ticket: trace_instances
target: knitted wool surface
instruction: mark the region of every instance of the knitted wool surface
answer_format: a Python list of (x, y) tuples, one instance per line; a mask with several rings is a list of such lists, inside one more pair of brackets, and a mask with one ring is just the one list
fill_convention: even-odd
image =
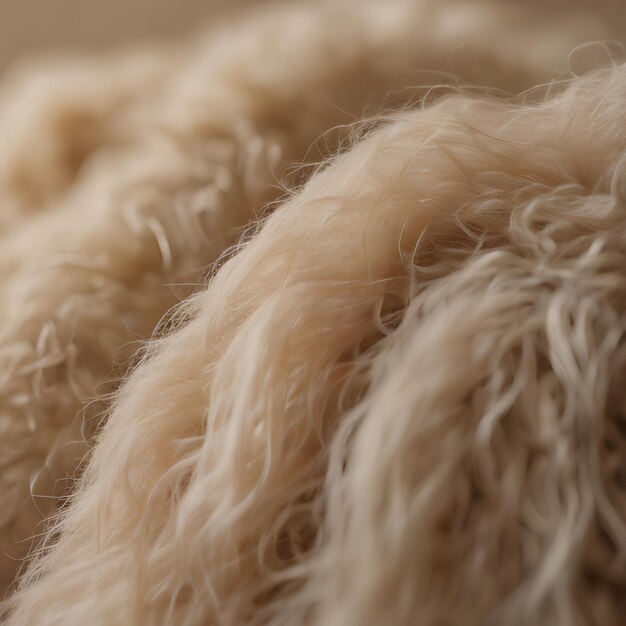
[[(0, 546), (0, 573), (7, 625), (219, 624), (419, 624), (620, 625), (626, 610), (626, 73), (609, 44), (581, 45), (610, 35), (609, 27), (499, 3), (351, 2), (265, 5), (219, 23), (190, 43), (26, 68), (5, 78), (0, 95), (0, 202)], [(578, 53), (592, 61), (573, 77)]]

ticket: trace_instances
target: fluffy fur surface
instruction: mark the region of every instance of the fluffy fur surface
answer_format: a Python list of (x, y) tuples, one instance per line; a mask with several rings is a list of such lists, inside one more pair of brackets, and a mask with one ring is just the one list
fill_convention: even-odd
[[(626, 583), (626, 393), (626, 67), (610, 67), (542, 93), (508, 102), (501, 90), (442, 97), (414, 86), (459, 75), (474, 84), (518, 91), (551, 78), (583, 35), (573, 26), (557, 38), (527, 14), (498, 7), (403, 2), (285, 6), (216, 28), (205, 40), (160, 56), (138, 54), (128, 74), (105, 73), (96, 82), (111, 98), (70, 102), (91, 139), (73, 153), (77, 133), (59, 130), (54, 106), (36, 113), (48, 138), (45, 167), (32, 164), (16, 142), (0, 173), (15, 212), (0, 247), (2, 274), (0, 427), (2, 575), (8, 585), (43, 516), (50, 514), (46, 538), (5, 608), (8, 624), (573, 624), (621, 624)], [(344, 135), (335, 128), (364, 114), (375, 116), (360, 141), (315, 173), (307, 184), (265, 218), (260, 209), (282, 191), (276, 180), (291, 166), (335, 152)], [(218, 264), (207, 287), (185, 301), (159, 331), (158, 320), (198, 283), (205, 270), (235, 238), (236, 229), (256, 218), (254, 229), (228, 259)], [(148, 345), (143, 361), (110, 397), (140, 339), (162, 333)], [(534, 39), (533, 53), (522, 60), (511, 52), (511, 38)], [(97, 441), (82, 474), (78, 471), (97, 430)], [(80, 476), (70, 502), (58, 498)], [(192, 282), (178, 293), (167, 285)], [(405, 107), (426, 92), (420, 107)]]
[[(141, 342), (152, 334), (160, 318), (180, 299), (196, 288), (207, 268), (235, 238), (236, 230), (258, 215), (266, 203), (280, 194), (287, 167), (332, 153), (344, 135), (336, 127), (393, 105), (415, 101), (431, 84), (454, 83), (459, 75), (473, 84), (519, 90), (550, 78), (582, 36), (574, 21), (557, 40), (527, 14), (514, 11), (487, 12), (413, 3), (359, 5), (282, 6), (215, 26), (195, 43), (166, 51), (137, 51), (99, 62), (67, 61), (37, 70), (27, 67), (6, 80), (0, 119), (7, 142), (0, 159), (5, 235), (0, 248), (1, 287), (5, 304), (0, 312), (1, 417), (0, 422), (0, 582), (8, 586), (57, 496), (63, 496), (108, 403), (109, 397)], [(504, 42), (520, 34), (521, 27), (545, 54), (514, 61)], [(496, 45), (484, 41), (485, 31), (501, 38)]]

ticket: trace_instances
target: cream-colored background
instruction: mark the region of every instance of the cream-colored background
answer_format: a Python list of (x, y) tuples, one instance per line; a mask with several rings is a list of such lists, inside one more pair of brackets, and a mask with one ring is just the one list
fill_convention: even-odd
[(24, 55), (50, 50), (86, 49), (100, 48), (115, 44), (174, 37), (205, 24), (216, 11), (228, 11), (241, 5), (247, 0), (0, 0), (0, 71), (17, 58)]
[[(155, 39), (171, 38), (199, 27), (217, 12), (235, 10), (244, 3), (261, 2), (266, 0), (0, 0), (0, 72), (12, 61), (24, 55), (50, 50), (100, 48), (115, 44)], [(609, 17), (611, 23), (626, 37), (626, 0), (494, 0), (502, 2), (520, 2), (554, 6), (563, 11), (569, 11), (582, 6), (603, 17)]]

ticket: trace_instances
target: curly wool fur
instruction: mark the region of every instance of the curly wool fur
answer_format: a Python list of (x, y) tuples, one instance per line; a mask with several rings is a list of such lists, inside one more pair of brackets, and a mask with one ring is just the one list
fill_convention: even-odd
[(54, 62), (24, 63), (4, 77), (0, 94), (0, 133), (3, 143), (0, 153), (0, 197), (3, 209), (0, 218), (0, 226), (3, 232), (24, 215), (31, 214), (59, 200), (75, 181), (81, 168), (96, 151), (128, 142), (128, 132), (136, 123), (135, 115), (142, 101), (158, 97), (158, 88), (176, 64), (174, 51), (149, 50), (113, 56), (109, 59), (60, 58)]
[(207, 290), (186, 303), (187, 324), (151, 346), (151, 355), (123, 385), (72, 503), (52, 531), (52, 547), (29, 569), (8, 624), (518, 624), (620, 624), (624, 606), (626, 542), (625, 441), (626, 281), (626, 66), (574, 81), (563, 94), (536, 106), (515, 106), (481, 97), (446, 98), (424, 110), (390, 115), (385, 124), (311, 180), (300, 193), (270, 216), (253, 239), (218, 271)]
[[(0, 312), (0, 468), (0, 585), (6, 588), (42, 527), (41, 522), (65, 492), (108, 405), (109, 398), (141, 341), (151, 335), (168, 309), (197, 286), (204, 271), (234, 239), (234, 233), (281, 191), (276, 183), (291, 163), (314, 160), (334, 149), (342, 134), (325, 132), (360, 115), (412, 100), (427, 90), (398, 88), (455, 79), (450, 73), (480, 85), (519, 90), (552, 77), (556, 67), (564, 67), (568, 51), (584, 37), (575, 22), (558, 37), (528, 12), (502, 7), (498, 10), (400, 2), (392, 8), (388, 3), (285, 6), (216, 26), (197, 42), (168, 51), (133, 54), (93, 64), (77, 62), (50, 73), (45, 67), (33, 79), (8, 80), (0, 117), (7, 140), (0, 159), (4, 233), (0, 248), (0, 284), (4, 304)], [(508, 48), (512, 39), (532, 36), (540, 53), (517, 59)], [(325, 145), (309, 151), (312, 142), (323, 133)]]

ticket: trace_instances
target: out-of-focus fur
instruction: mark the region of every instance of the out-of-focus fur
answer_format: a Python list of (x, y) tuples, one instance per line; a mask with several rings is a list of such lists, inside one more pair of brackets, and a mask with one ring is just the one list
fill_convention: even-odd
[[(509, 101), (510, 94), (559, 76), (583, 31), (573, 25), (558, 36), (524, 12), (490, 4), (343, 3), (280, 7), (216, 27), (203, 41), (167, 52), (134, 53), (126, 73), (115, 73), (116, 60), (94, 82), (94, 93), (60, 99), (55, 91), (27, 113), (0, 165), (1, 189), (11, 210), (3, 220), (0, 332), (0, 431), (2, 576), (8, 585), (46, 514), (52, 526), (6, 609), (9, 624), (620, 624), (625, 584), (626, 518), (623, 379), (626, 372), (626, 70), (617, 66)], [(363, 136), (265, 219), (261, 209), (282, 191), (278, 182), (293, 164), (318, 161), (342, 146), (339, 126), (370, 114)], [(197, 288), (203, 272), (235, 239), (236, 229), (257, 218), (257, 224), (229, 260), (218, 264), (209, 285), (178, 307), (102, 417), (129, 359), (178, 298)], [(417, 85), (454, 82), (456, 76), (484, 88), (452, 96)], [(69, 505), (53, 510), (47, 497), (63, 495), (71, 477), (80, 478)], [(46, 149), (29, 158), (33, 120)], [(78, 472), (100, 423), (104, 423), (82, 478)], [(20, 120), (21, 110), (5, 96), (6, 120)], [(515, 41), (534, 41), (523, 59)]]

